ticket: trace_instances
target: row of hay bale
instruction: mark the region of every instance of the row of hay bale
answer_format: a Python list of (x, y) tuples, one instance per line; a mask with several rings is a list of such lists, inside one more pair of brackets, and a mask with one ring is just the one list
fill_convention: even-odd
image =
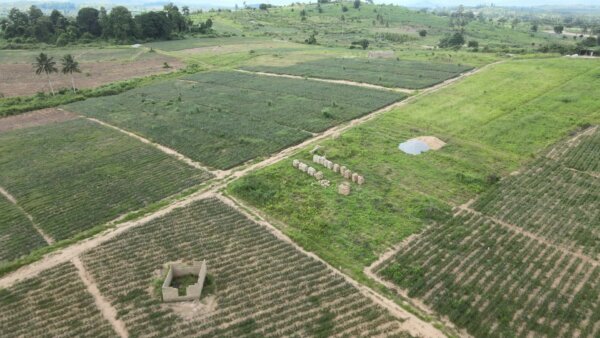
[(351, 181), (360, 185), (364, 184), (365, 180), (363, 176), (355, 172), (353, 172), (345, 166), (342, 166), (327, 159), (323, 156), (317, 155), (313, 155), (313, 162), (319, 164), (336, 173), (338, 173), (345, 178)]
[(315, 168), (311, 167), (304, 163), (299, 161), (300, 160), (293, 160), (293, 166), (301, 171), (306, 173), (311, 176), (320, 181), (324, 179), (324, 175), (321, 171), (317, 171)]

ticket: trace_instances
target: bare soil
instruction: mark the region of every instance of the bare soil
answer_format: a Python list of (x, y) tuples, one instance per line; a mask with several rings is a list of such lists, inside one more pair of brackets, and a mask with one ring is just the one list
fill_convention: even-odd
[(78, 115), (66, 111), (53, 108), (48, 108), (8, 117), (0, 119), (0, 133), (12, 130), (20, 129), (43, 125), (75, 119)]
[[(182, 67), (183, 63), (172, 57), (157, 54), (140, 60), (132, 61), (113, 61), (84, 63), (80, 64), (81, 73), (74, 73), (75, 88), (92, 88), (117, 81), (174, 71)], [(6, 97), (30, 95), (40, 92), (51, 92), (45, 75), (36, 75), (31, 64), (0, 64), (0, 93)], [(71, 88), (71, 77), (58, 72), (50, 76), (55, 91), (62, 88)], [(165, 61), (172, 68), (163, 68)]]
[(423, 142), (426, 143), (431, 150), (438, 150), (442, 148), (442, 147), (446, 145), (446, 143), (436, 137), (432, 136), (419, 136), (421, 137), (416, 137), (415, 140), (418, 140)]

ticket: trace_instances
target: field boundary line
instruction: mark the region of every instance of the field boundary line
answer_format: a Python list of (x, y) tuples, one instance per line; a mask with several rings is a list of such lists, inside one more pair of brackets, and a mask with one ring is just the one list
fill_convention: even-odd
[(217, 192), (214, 196), (224, 203), (243, 215), (250, 220), (262, 226), (277, 238), (289, 244), (301, 253), (325, 265), (331, 271), (338, 275), (355, 288), (363, 295), (371, 300), (376, 304), (386, 309), (395, 317), (401, 321), (400, 326), (412, 335), (431, 338), (440, 337), (447, 337), (440, 330), (436, 328), (430, 323), (426, 322), (409, 312), (393, 301), (379, 294), (367, 286), (360, 283), (334, 267), (314, 253), (306, 250), (281, 231), (281, 230), (273, 225), (263, 217), (261, 212), (255, 208), (245, 204), (232, 196), (226, 196)]
[(462, 205), (458, 207), (458, 209), (487, 219), (497, 224), (540, 243), (554, 248), (563, 253), (580, 259), (584, 262), (588, 263), (595, 267), (600, 266), (600, 262), (586, 255), (579, 251), (574, 251), (562, 245), (553, 243), (547, 239), (537, 235), (518, 226), (504, 221), (495, 217), (489, 216), (484, 214), (469, 207), (469, 206)]
[(79, 257), (74, 257), (71, 261), (78, 271), (78, 275), (84, 284), (88, 292), (94, 299), (96, 306), (100, 311), (105, 319), (110, 323), (116, 333), (123, 338), (128, 338), (129, 335), (124, 322), (117, 318), (117, 311), (102, 295), (91, 275), (88, 273)]
[(0, 288), (7, 288), (15, 284), (16, 282), (34, 277), (43, 271), (69, 261), (94, 248), (116, 237), (129, 230), (149, 222), (155, 219), (166, 215), (176, 209), (182, 208), (196, 201), (208, 198), (214, 196), (214, 188), (197, 192), (183, 199), (169, 205), (162, 209), (136, 220), (122, 223), (113, 228), (107, 230), (96, 235), (69, 246), (59, 251), (52, 252), (39, 260), (24, 266), (0, 278)]
[(0, 187), (0, 195), (2, 195), (6, 198), (18, 208), (29, 220), (34, 228), (46, 242), (46, 243), (50, 245), (54, 243), (54, 239), (43, 231), (34, 221), (33, 217), (20, 206), (17, 202), (16, 198), (13, 196), (7, 191), (2, 187)]
[[(180, 153), (175, 150), (160, 144), (152, 141), (141, 136), (121, 128), (97, 119), (81, 115), (79, 115), (86, 119), (99, 124), (106, 127), (111, 128), (129, 136), (138, 140), (146, 144), (150, 145), (164, 153), (177, 159), (178, 160), (183, 162), (190, 166), (207, 172), (213, 174), (217, 178), (223, 178), (225, 173), (221, 170), (213, 170), (195, 161)], [(66, 111), (61, 108), (58, 108), (60, 111)]]
[(242, 69), (235, 69), (233, 70), (242, 73), (258, 75), (293, 79), (310, 80), (329, 83), (336, 84), (341, 84), (354, 86), (367, 88), (380, 90), (384, 90), (398, 92), (408, 94), (412, 94), (416, 92), (416, 90), (412, 89), (393, 87), (386, 87), (369, 83), (346, 80), (338, 80), (321, 78), (300, 76), (298, 75), (284, 74), (256, 71), (250, 71)]

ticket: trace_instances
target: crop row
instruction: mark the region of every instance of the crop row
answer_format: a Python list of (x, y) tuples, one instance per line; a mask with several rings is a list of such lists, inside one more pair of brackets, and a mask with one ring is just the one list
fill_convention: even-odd
[[(593, 136), (584, 137), (576, 146), (549, 152), (548, 156), (542, 157), (521, 174), (506, 178), (496, 187), (481, 197), (474, 205), (477, 210), (517, 226), (574, 250), (580, 250), (596, 260), (600, 255), (600, 229), (597, 225), (600, 221), (600, 179), (583, 170), (592, 170), (600, 165), (600, 156), (597, 155), (600, 132), (596, 132)], [(564, 142), (558, 148), (566, 147), (568, 143)]]
[(100, 311), (96, 306), (93, 298), (87, 291), (74, 266), (70, 263), (66, 263), (45, 271), (38, 276), (19, 283), (7, 289), (0, 289), (0, 325), (2, 337), (115, 337), (116, 335), (109, 323), (104, 319)]
[(454, 77), (472, 68), (464, 65), (434, 63), (421, 61), (365, 59), (355, 58), (329, 58), (284, 67), (266, 66), (252, 66), (244, 67), (245, 70), (294, 75), (339, 80), (347, 80), (384, 86), (413, 89), (421, 89), (437, 84)]
[(210, 174), (191, 167), (133, 138), (85, 119), (78, 119), (59, 123), (2, 133), (0, 139), (0, 185), (15, 197), (18, 203), (46, 233), (57, 240), (68, 238), (82, 231), (107, 222), (127, 212), (136, 210), (209, 179)]
[(553, 337), (597, 337), (600, 329), (600, 267), (502, 226), (482, 216), (464, 212), (448, 222), (431, 227), (404, 248), (378, 273), (387, 279), (408, 290), (409, 296), (420, 298), (439, 313), (446, 315), (456, 324), (467, 329), (475, 337), (526, 337), (531, 335)]
[(401, 94), (352, 86), (284, 78), (276, 78), (233, 72), (205, 72), (178, 79), (140, 88), (112, 97), (92, 99), (72, 104), (67, 108), (135, 132), (158, 143), (168, 146), (193, 159), (215, 168), (226, 169), (257, 157), (267, 155), (294, 144), (333, 126), (368, 113), (403, 98)]
[[(139, 336), (258, 336), (329, 336), (333, 334), (360, 335), (386, 335), (403, 334), (396, 320), (361, 294), (341, 277), (328, 270), (322, 263), (302, 254), (261, 227), (216, 199), (202, 200), (129, 232), (84, 255), (83, 260), (104, 295), (113, 304), (132, 335)], [(149, 289), (164, 263), (177, 260), (203, 260), (207, 260), (208, 274), (213, 277), (215, 288), (214, 294), (215, 308), (209, 309), (203, 308), (191, 319), (183, 319), (169, 307), (163, 305)]]
[(10, 261), (25, 255), (35, 249), (46, 245), (47, 244), (40, 234), (36, 231), (31, 222), (17, 207), (2, 196), (0, 196), (0, 264), (6, 261)]

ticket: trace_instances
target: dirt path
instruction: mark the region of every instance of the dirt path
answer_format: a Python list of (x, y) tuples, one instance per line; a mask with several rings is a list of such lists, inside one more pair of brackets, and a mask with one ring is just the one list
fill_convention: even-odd
[(125, 338), (129, 337), (125, 324), (117, 318), (117, 311), (102, 295), (96, 285), (91, 275), (86, 270), (80, 259), (77, 257), (70, 260), (74, 264), (78, 271), (78, 275), (85, 285), (88, 291), (93, 297), (97, 307), (108, 322), (112, 325), (114, 330), (120, 337)]
[(18, 208), (29, 220), (34, 228), (46, 242), (50, 245), (54, 243), (54, 239), (43, 231), (34, 221), (32, 216), (28, 213), (18, 204), (16, 199), (2, 187), (0, 187), (0, 195), (2, 195), (6, 198)]
[(37, 276), (41, 272), (71, 260), (79, 256), (85, 252), (98, 246), (110, 240), (131, 229), (144, 224), (169, 213), (176, 209), (184, 207), (196, 201), (214, 196), (214, 191), (201, 191), (184, 199), (174, 203), (165, 208), (144, 217), (138, 220), (122, 223), (115, 227), (90, 238), (83, 240), (60, 251), (54, 252), (45, 256), (40, 260), (25, 266), (13, 272), (8, 274), (0, 279), (0, 288), (7, 288), (19, 281)]
[(322, 263), (329, 269), (346, 280), (350, 284), (360, 291), (364, 295), (380, 306), (390, 311), (394, 316), (402, 321), (401, 327), (412, 335), (431, 338), (438, 337), (445, 337), (445, 335), (431, 324), (422, 320), (404, 309), (394, 302), (380, 295), (367, 286), (359, 283), (347, 275), (335, 268), (315, 254), (304, 249), (277, 228), (271, 224), (262, 216), (260, 211), (250, 206), (244, 204), (238, 200), (232, 197), (227, 197), (217, 193), (215, 196), (224, 203), (232, 207), (245, 216), (264, 227), (279, 239), (291, 245), (300, 252)]
[(133, 133), (99, 120), (94, 118), (86, 117), (89, 120), (102, 125), (113, 129), (125, 134), (138, 140), (146, 144), (148, 144), (165, 153), (176, 158), (181, 161), (197, 169), (203, 170), (212, 173), (215, 177), (219, 179), (224, 177), (224, 172), (220, 170), (212, 170), (172, 149), (157, 143), (151, 141), (145, 138)]
[(286, 78), (295, 79), (306, 79), (315, 81), (356, 86), (374, 89), (384, 90), (404, 93), (411, 94), (415, 92), (415, 90), (403, 88), (386, 87), (372, 84), (368, 83), (351, 81), (347, 80), (338, 80), (319, 78), (299, 76), (298, 75), (282, 74), (254, 71), (250, 71), (239, 69), (235, 69), (235, 71), (244, 73), (251, 74), (266, 76)]

